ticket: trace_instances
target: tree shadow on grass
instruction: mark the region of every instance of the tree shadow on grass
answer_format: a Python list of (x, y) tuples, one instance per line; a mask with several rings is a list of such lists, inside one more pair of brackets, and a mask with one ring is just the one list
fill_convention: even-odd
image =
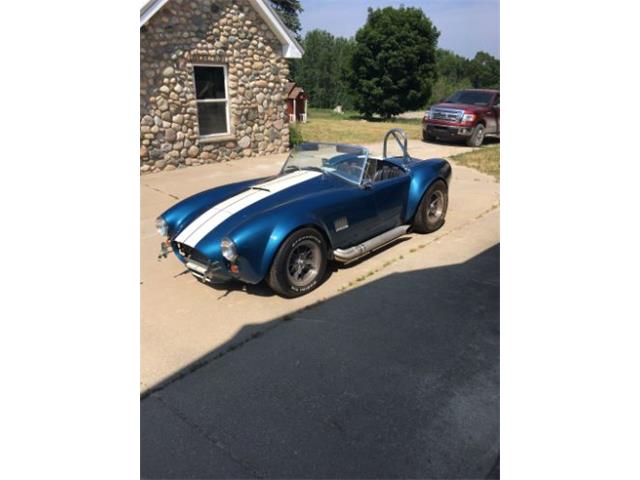
[(499, 445), (499, 244), (461, 264), (389, 274), (313, 306), (264, 324), (244, 327), (229, 341), (193, 363), (171, 379), (144, 394), (141, 404), (141, 473), (144, 478), (472, 478), (495, 477)]

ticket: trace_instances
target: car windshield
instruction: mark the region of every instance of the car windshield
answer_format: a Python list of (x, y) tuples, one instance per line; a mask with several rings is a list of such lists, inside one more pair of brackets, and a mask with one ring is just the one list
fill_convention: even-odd
[(493, 92), (477, 91), (458, 91), (446, 99), (444, 103), (456, 103), (472, 105), (483, 106), (488, 106), (490, 103), (493, 96)]
[(298, 170), (313, 170), (334, 175), (355, 184), (360, 184), (368, 157), (368, 150), (363, 147), (347, 145), (318, 143), (303, 143), (293, 149), (283, 167), (282, 173), (288, 173)]

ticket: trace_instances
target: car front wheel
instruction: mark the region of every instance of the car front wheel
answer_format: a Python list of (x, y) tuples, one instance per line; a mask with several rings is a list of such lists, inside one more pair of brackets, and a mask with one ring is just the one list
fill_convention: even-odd
[(482, 145), (485, 135), (485, 128), (483, 124), (478, 124), (473, 130), (471, 135), (467, 138), (467, 145), (471, 147), (479, 147)]
[(448, 191), (446, 183), (441, 180), (437, 180), (432, 184), (424, 195), (420, 204), (414, 220), (414, 230), (420, 233), (430, 233), (440, 228), (444, 223), (448, 205)]
[(312, 228), (305, 228), (295, 232), (284, 241), (277, 252), (267, 278), (267, 282), (272, 289), (280, 295), (289, 298), (301, 296), (311, 291), (320, 285), (325, 276), (327, 261), (327, 245), (322, 235), (316, 230)]

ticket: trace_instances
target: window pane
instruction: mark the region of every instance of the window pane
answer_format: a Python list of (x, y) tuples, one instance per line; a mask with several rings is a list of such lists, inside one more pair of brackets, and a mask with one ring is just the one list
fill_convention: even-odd
[(197, 106), (198, 110), (199, 135), (205, 135), (218, 134), (227, 132), (226, 106), (226, 102), (217, 102), (211, 103), (198, 102)]
[(196, 99), (225, 99), (225, 86), (224, 69), (221, 67), (194, 67), (194, 71), (196, 88)]
[(458, 103), (472, 105), (484, 106), (488, 106), (492, 98), (492, 94), (490, 92), (486, 92), (466, 90), (456, 92), (447, 99), (444, 103)]

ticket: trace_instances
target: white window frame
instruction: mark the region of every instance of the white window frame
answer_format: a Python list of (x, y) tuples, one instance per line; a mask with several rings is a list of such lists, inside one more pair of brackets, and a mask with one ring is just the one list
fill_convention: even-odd
[[(228, 68), (226, 64), (219, 64), (197, 63), (191, 65), (193, 70), (192, 75), (194, 88), (194, 92), (196, 104), (196, 111), (197, 109), (198, 103), (226, 103), (225, 114), (226, 112), (226, 124), (227, 128), (226, 132), (202, 135), (200, 132), (200, 121), (199, 114), (196, 114), (198, 121), (198, 138), (203, 140), (210, 139), (214, 139), (218, 137), (223, 137), (231, 135), (230, 114), (230, 101), (228, 87)], [(195, 73), (195, 67), (210, 68), (214, 67), (223, 68), (225, 99), (197, 99), (197, 87)]]

